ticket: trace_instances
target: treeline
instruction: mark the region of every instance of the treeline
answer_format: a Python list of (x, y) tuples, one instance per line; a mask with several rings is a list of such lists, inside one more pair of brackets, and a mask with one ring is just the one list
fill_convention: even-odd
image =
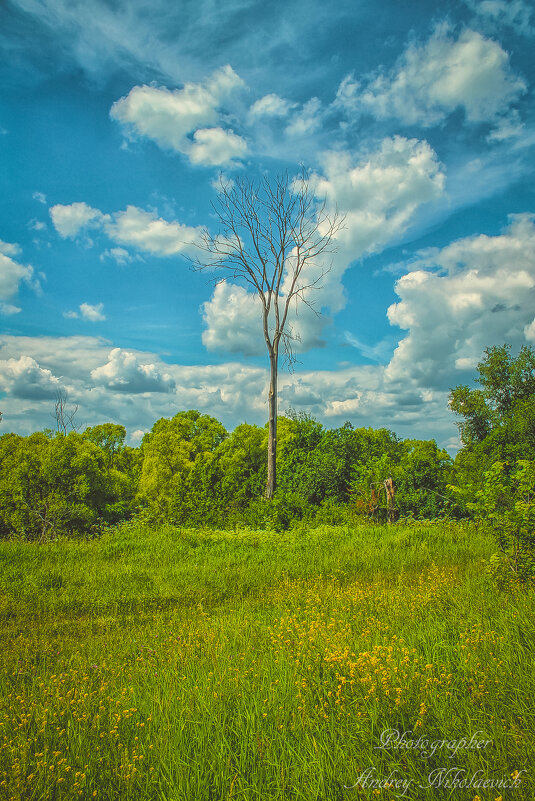
[(267, 429), (244, 423), (230, 433), (213, 417), (191, 410), (158, 420), (137, 449), (125, 445), (125, 429), (120, 425), (106, 424), (86, 429), (83, 433), (37, 433), (24, 437), (9, 433), (0, 438), (0, 529), (2, 538), (19, 535), (29, 539), (47, 539), (54, 536), (97, 533), (103, 527), (142, 513), (154, 520), (201, 526), (250, 526), (286, 528), (294, 521), (322, 515), (326, 522), (339, 522), (348, 514), (381, 516), (385, 506), (383, 480), (391, 474), (397, 486), (396, 502), (400, 514), (430, 517), (442, 516), (453, 503), (446, 497), (452, 466), (451, 458), (432, 441), (400, 440), (390, 430), (355, 428), (349, 423), (337, 429), (327, 429), (310, 416), (293, 414), (278, 419), (278, 488), (275, 498), (268, 503), (262, 499), (266, 478)]
[(24, 437), (9, 433), (0, 438), (0, 536), (44, 540), (60, 536), (97, 536), (104, 527), (141, 514), (152, 520), (195, 526), (286, 528), (298, 520), (337, 523), (364, 516), (382, 520), (386, 514), (385, 478), (394, 479), (396, 516), (428, 518), (467, 516), (485, 483), (485, 474), (498, 459), (513, 466), (520, 459), (535, 460), (535, 353), (526, 347), (513, 359), (507, 346), (490, 349), (478, 369), (479, 390), (458, 386), (449, 397), (452, 410), (459, 415), (463, 447), (454, 460), (432, 440), (400, 439), (389, 429), (354, 428), (350, 422), (330, 430), (308, 415), (291, 412), (279, 419), (277, 464), (278, 488), (273, 501), (262, 500), (266, 479), (267, 428), (244, 423), (229, 433), (216, 418), (191, 410), (158, 420), (137, 449), (125, 445), (125, 427), (110, 423), (68, 433), (40, 432)]

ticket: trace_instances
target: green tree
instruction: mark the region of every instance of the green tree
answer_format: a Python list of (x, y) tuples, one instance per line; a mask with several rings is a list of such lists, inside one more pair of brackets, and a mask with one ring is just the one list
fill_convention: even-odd
[(520, 459), (535, 460), (535, 350), (524, 345), (516, 357), (512, 356), (508, 345), (486, 349), (484, 359), (478, 364), (477, 389), (471, 389), (464, 385), (457, 387), (450, 392), (450, 407), (461, 419), (458, 424), (463, 445), (455, 460), (455, 483), (459, 488), (464, 503), (471, 501), (484, 480), (483, 475), (497, 461), (515, 462)]
[(109, 423), (86, 428), (82, 435), (84, 439), (91, 441), (105, 452), (107, 456), (109, 466), (113, 465), (115, 457), (123, 451), (126, 434), (126, 429), (121, 425)]
[(491, 533), (499, 548), (499, 554), (494, 557), (492, 564), (499, 577), (505, 578), (500, 568), (504, 567), (520, 580), (532, 580), (535, 576), (535, 461), (519, 460), (515, 463), (509, 464), (499, 461), (495, 462), (485, 474), (481, 488), (476, 492), (475, 500), (469, 504), (479, 524)]
[(499, 347), (493, 347), (485, 351), (485, 357), (478, 365), (478, 375), (475, 382), (480, 385), (481, 389), (471, 389), (465, 385), (460, 385), (450, 392), (450, 408), (459, 416), (463, 418), (458, 424), (463, 444), (468, 447), (473, 447), (485, 442), (490, 435), (494, 436), (487, 449), (495, 450), (512, 442), (519, 442), (525, 446), (534, 442), (535, 434), (535, 351), (525, 345), (521, 348), (516, 358), (511, 355), (509, 345), (505, 344)]
[(0, 507), (2, 518), (2, 529), (4, 536), (16, 534), (27, 538), (44, 540), (61, 535), (87, 534), (104, 519), (106, 504), (110, 497), (106, 484), (104, 464), (104, 453), (92, 443), (85, 441), (75, 431), (65, 435), (59, 434), (51, 438), (42, 433), (35, 433), (28, 437), (19, 437), (12, 435), (0, 438)]
[(226, 430), (216, 419), (207, 415), (202, 415), (195, 410), (185, 412), (180, 412), (170, 419), (162, 418), (155, 423), (150, 433), (145, 435), (142, 442), (143, 463), (139, 486), (140, 500), (156, 515), (167, 519), (182, 520), (191, 506), (189, 477), (196, 463), (199, 471), (199, 464), (207, 453), (212, 453), (227, 436)]
[(115, 523), (133, 513), (139, 470), (139, 450), (124, 447), (112, 467), (109, 463), (110, 454), (86, 437), (73, 431), (65, 435), (39, 432), (26, 437), (10, 434), (0, 437), (0, 534), (4, 537), (16, 535), (31, 539), (45, 540), (59, 536), (84, 535), (97, 532), (105, 524)]
[(267, 433), (265, 429), (245, 423), (238, 426), (219, 446), (217, 451), (218, 465), (221, 477), (220, 490), (227, 510), (244, 510), (251, 501), (261, 497), (266, 479)]
[(434, 440), (426, 441), (409, 439), (403, 441), (401, 457), (395, 472), (397, 479), (396, 503), (401, 514), (411, 514), (417, 517), (428, 518), (437, 517), (444, 514), (458, 514), (459, 510), (448, 488), (452, 467), (452, 459), (446, 451), (439, 448)]

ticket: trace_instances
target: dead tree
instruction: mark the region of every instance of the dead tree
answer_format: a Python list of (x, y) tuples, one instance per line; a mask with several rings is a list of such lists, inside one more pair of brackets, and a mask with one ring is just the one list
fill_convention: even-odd
[(384, 481), (384, 485), (386, 496), (387, 520), (388, 523), (394, 522), (396, 518), (395, 493), (395, 485), (393, 480), (390, 476)]
[(298, 337), (293, 333), (288, 320), (291, 304), (302, 302), (311, 306), (310, 291), (320, 287), (322, 278), (329, 269), (326, 255), (334, 251), (334, 238), (343, 225), (343, 218), (336, 212), (329, 214), (324, 203), (318, 201), (305, 174), (294, 180), (284, 173), (271, 181), (265, 177), (259, 184), (242, 177), (229, 184), (221, 182), (218, 200), (212, 205), (221, 230), (215, 235), (205, 232), (200, 247), (204, 255), (193, 262), (197, 269), (213, 269), (216, 283), (228, 277), (248, 284), (260, 300), (262, 328), (270, 364), (270, 381), (268, 397), (268, 439), (266, 499), (272, 498), (276, 488), (277, 402), (279, 358), (281, 343), (291, 369), (295, 359), (292, 344)]
[(77, 431), (82, 425), (75, 423), (75, 417), (78, 411), (78, 405), (69, 409), (67, 392), (60, 388), (56, 393), (54, 417), (56, 421), (56, 432), (66, 435), (70, 431)]

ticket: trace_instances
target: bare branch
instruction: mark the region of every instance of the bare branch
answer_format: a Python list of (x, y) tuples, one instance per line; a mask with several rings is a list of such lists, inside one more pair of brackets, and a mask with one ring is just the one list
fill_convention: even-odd
[(265, 497), (272, 497), (276, 485), (275, 474), (278, 360), (281, 342), (283, 347), (287, 366), (291, 371), (296, 361), (294, 343), (300, 340), (287, 321), (292, 300), (297, 308), (301, 301), (319, 315), (313, 307), (310, 294), (321, 286), (321, 281), (331, 268), (326, 259), (336, 248), (336, 238), (344, 224), (344, 217), (328, 209), (325, 200), (318, 200), (309, 182), (307, 172), (303, 169), (295, 180), (285, 173), (272, 180), (266, 177), (257, 184), (245, 177), (238, 177), (231, 185), (220, 180), (219, 195), (211, 206), (220, 226), (217, 235), (205, 230), (198, 247), (200, 255), (191, 261), (195, 270), (211, 271), (216, 282), (230, 278), (245, 282), (260, 299), (262, 307), (262, 327), (270, 362), (268, 457), (268, 483)]
[(65, 435), (70, 431), (78, 431), (82, 425), (75, 422), (75, 417), (78, 411), (78, 404), (72, 408), (68, 408), (68, 396), (66, 390), (59, 388), (56, 392), (55, 409), (52, 415), (56, 421), (56, 428), (57, 432)]

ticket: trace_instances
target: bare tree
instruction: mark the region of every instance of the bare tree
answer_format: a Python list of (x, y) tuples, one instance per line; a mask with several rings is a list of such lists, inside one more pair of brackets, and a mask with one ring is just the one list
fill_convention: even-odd
[(65, 435), (70, 431), (77, 431), (82, 425), (75, 423), (75, 417), (78, 411), (78, 404), (70, 409), (68, 405), (68, 396), (66, 390), (62, 389), (57, 389), (55, 399), (55, 410), (53, 416), (56, 421), (56, 431)]
[(277, 402), (278, 367), (281, 342), (291, 369), (295, 358), (292, 344), (298, 337), (292, 330), (288, 317), (292, 302), (297, 306), (300, 301), (311, 307), (310, 291), (320, 287), (321, 280), (330, 267), (326, 262), (327, 255), (334, 250), (334, 238), (343, 225), (343, 218), (336, 212), (329, 214), (324, 203), (318, 202), (305, 173), (292, 180), (286, 172), (271, 181), (265, 177), (259, 184), (242, 177), (228, 184), (221, 181), (218, 198), (213, 207), (221, 229), (216, 235), (205, 232), (200, 246), (204, 256), (195, 260), (196, 269), (215, 269), (216, 282), (231, 277), (248, 283), (260, 299), (263, 333), (270, 361), (270, 382), (268, 398), (268, 441), (266, 499), (272, 498), (276, 488)]

